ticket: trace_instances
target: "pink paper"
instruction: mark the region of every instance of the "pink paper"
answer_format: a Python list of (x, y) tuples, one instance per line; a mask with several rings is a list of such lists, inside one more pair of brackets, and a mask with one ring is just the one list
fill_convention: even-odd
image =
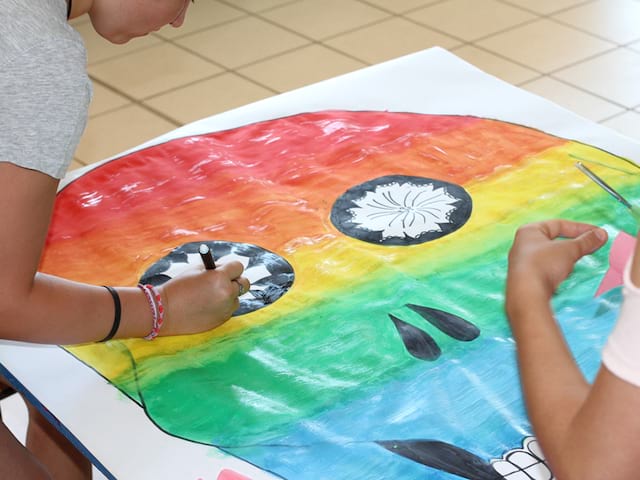
[(624, 232), (620, 232), (612, 244), (609, 256), (609, 261), (610, 265), (595, 295), (597, 296), (605, 292), (622, 284), (623, 282), (623, 273), (626, 263), (633, 253), (636, 242), (636, 238)]
[(220, 473), (217, 479), (218, 480), (250, 480), (249, 478), (236, 472), (227, 469), (223, 469)]

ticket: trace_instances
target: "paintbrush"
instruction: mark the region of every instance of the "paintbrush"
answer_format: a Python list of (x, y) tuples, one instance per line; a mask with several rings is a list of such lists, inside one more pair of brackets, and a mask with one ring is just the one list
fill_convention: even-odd
[(595, 183), (608, 193), (620, 203), (628, 209), (630, 213), (637, 223), (640, 223), (640, 208), (633, 205), (627, 200), (623, 196), (587, 167), (580, 161), (574, 165)]
[(615, 166), (605, 163), (594, 160), (590, 158), (583, 157), (572, 153), (568, 153), (568, 156), (580, 162), (585, 162), (589, 164), (598, 165), (605, 168), (616, 171), (624, 173), (631, 175), (636, 175), (640, 174), (640, 166), (634, 162), (624, 158), (620, 159), (625, 163), (630, 166), (635, 168), (637, 171), (631, 171)]

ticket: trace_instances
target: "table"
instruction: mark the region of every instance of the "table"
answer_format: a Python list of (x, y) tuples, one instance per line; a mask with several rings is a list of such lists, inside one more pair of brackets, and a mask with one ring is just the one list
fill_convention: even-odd
[[(309, 86), (192, 123), (137, 147), (133, 151), (180, 137), (234, 128), (250, 123), (306, 112), (329, 110), (373, 110), (454, 115), (473, 115), (527, 126), (559, 136), (594, 145), (620, 156), (635, 160), (640, 160), (640, 145), (545, 100), (514, 87), (475, 68), (442, 49), (433, 48)], [(102, 377), (58, 346), (34, 345), (0, 340), (0, 373), (4, 374), (83, 450), (96, 466), (109, 478), (159, 478), (212, 479), (237, 478), (266, 479), (279, 477), (237, 458), (221, 454), (213, 447), (187, 442), (161, 432), (145, 414)], [(63, 181), (62, 186), (88, 171), (91, 167), (71, 175)]]

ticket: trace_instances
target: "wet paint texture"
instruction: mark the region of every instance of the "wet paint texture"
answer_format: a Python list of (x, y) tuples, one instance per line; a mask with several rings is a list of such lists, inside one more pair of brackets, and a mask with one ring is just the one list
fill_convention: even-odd
[[(627, 162), (600, 150), (525, 127), (482, 118), (399, 113), (330, 111), (297, 115), (206, 135), (179, 139), (116, 159), (82, 176), (60, 192), (41, 270), (94, 284), (133, 285), (150, 266), (179, 245), (189, 242), (222, 241), (253, 243), (281, 256), (294, 267), (295, 280), (288, 292), (271, 305), (236, 318), (214, 331), (192, 336), (114, 342), (68, 348), (70, 352), (96, 369), (135, 401), (160, 428), (178, 437), (214, 445), (286, 478), (332, 478), (456, 478), (449, 473), (427, 467), (382, 448), (378, 442), (427, 439), (465, 449), (487, 461), (520, 444), (531, 431), (522, 406), (511, 338), (502, 307), (507, 252), (518, 224), (556, 216), (603, 225), (613, 237), (621, 228), (633, 232), (633, 221), (624, 210), (575, 168), (570, 153), (627, 169)], [(400, 175), (433, 179), (462, 186), (474, 204), (467, 222), (448, 235), (417, 245), (375, 245), (343, 235), (330, 221), (333, 204), (346, 190), (379, 177)], [(573, 277), (561, 289), (556, 304), (569, 341), (589, 376), (597, 369), (599, 351), (614, 319), (619, 298), (617, 290), (595, 300), (592, 296), (607, 266), (607, 248), (580, 262)], [(396, 325), (425, 332), (442, 351), (437, 359), (425, 363), (408, 352)], [(635, 177), (594, 167), (613, 186), (633, 201)], [(429, 309), (446, 312), (458, 321), (449, 335), (425, 319)]]

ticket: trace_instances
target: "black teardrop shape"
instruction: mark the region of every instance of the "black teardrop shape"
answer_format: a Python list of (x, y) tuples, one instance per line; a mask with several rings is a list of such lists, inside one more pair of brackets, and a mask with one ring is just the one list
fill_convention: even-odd
[(375, 441), (379, 445), (392, 452), (426, 466), (433, 468), (471, 480), (503, 480), (502, 476), (490, 464), (474, 454), (468, 451), (445, 442), (430, 440), (392, 440), (388, 441)]
[(433, 338), (428, 333), (390, 314), (389, 316), (393, 322), (408, 352), (415, 357), (423, 360), (434, 361), (440, 356), (441, 350)]
[(480, 330), (475, 325), (464, 319), (451, 313), (441, 310), (433, 308), (411, 304), (406, 304), (407, 307), (419, 314), (426, 320), (444, 333), (457, 340), (464, 341), (469, 341), (473, 340), (479, 336)]

